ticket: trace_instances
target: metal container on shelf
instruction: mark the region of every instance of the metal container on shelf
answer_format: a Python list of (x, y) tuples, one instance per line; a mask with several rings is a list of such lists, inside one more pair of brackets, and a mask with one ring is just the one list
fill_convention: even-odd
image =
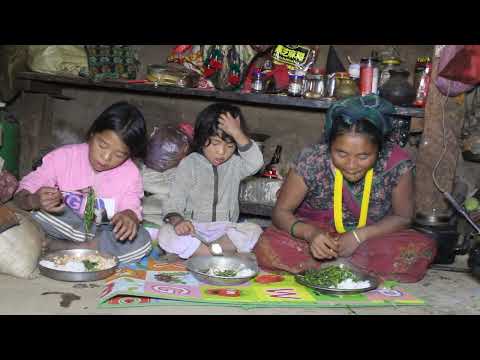
[(146, 79), (159, 85), (169, 85), (176, 86), (184, 88), (194, 88), (198, 85), (199, 79), (199, 75), (185, 68), (181, 67), (176, 64), (170, 64), (160, 65), (152, 64), (147, 66), (147, 72)]
[(382, 86), (387, 82), (390, 77), (390, 70), (398, 70), (401, 63), (400, 59), (396, 57), (389, 57), (384, 59), (383, 58), (380, 68), (379, 88), (381, 89)]
[(349, 97), (358, 95), (358, 89), (356, 84), (352, 78), (346, 73), (340, 72), (342, 73), (337, 73), (336, 80), (336, 86), (334, 95), (338, 99), (343, 99)]
[(326, 84), (326, 97), (328, 97), (333, 98), (335, 93), (336, 83), (336, 73), (332, 73), (327, 75)]
[(319, 69), (315, 69), (306, 75), (305, 86), (305, 97), (310, 98), (321, 98), (326, 96), (326, 90), (327, 80), (326, 75), (322, 74)]

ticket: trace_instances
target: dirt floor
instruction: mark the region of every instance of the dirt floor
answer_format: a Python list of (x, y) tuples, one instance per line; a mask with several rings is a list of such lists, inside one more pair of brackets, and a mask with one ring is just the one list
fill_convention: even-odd
[[(442, 271), (431, 269), (420, 283), (412, 284), (402, 284), (403, 288), (417, 297), (424, 299), (428, 304), (424, 306), (403, 306), (384, 308), (321, 308), (317, 309), (277, 308), (247, 309), (232, 307), (192, 306), (162, 306), (138, 308), (110, 309), (97, 309), (97, 297), (103, 286), (103, 281), (87, 283), (73, 283), (56, 281), (42, 276), (32, 280), (23, 280), (0, 274), (0, 314), (57, 314), (61, 315), (74, 314), (108, 314), (115, 315), (136, 314), (140, 315), (153, 314), (178, 315), (198, 314), (263, 315), (269, 314), (290, 315), (358, 315), (369, 314), (373, 315), (434, 314), (480, 314), (480, 282), (467, 273), (447, 271)], [(466, 256), (458, 256), (455, 263), (450, 266), (460, 268), (466, 268)]]

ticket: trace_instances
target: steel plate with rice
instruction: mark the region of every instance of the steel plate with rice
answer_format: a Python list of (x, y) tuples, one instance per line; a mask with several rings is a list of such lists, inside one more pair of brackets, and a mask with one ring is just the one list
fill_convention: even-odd
[(57, 280), (75, 282), (96, 281), (106, 278), (114, 273), (118, 266), (119, 262), (117, 257), (94, 250), (88, 249), (71, 249), (52, 252), (42, 257), (39, 262), (39, 269), (41, 274), (47, 277)]
[(345, 264), (327, 266), (320, 269), (308, 269), (296, 275), (295, 280), (299, 283), (315, 290), (321, 293), (341, 295), (356, 294), (373, 290), (377, 288), (379, 284), (379, 282), (377, 278)]

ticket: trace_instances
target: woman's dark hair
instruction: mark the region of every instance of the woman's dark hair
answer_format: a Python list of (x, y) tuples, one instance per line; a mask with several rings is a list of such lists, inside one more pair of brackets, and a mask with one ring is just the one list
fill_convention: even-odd
[(100, 114), (93, 123), (87, 133), (87, 140), (94, 134), (107, 130), (111, 130), (115, 132), (128, 147), (132, 157), (143, 157), (146, 144), (146, 127), (144, 117), (138, 108), (124, 101), (121, 101), (113, 104)]
[(234, 118), (239, 117), (240, 119), (240, 126), (243, 132), (248, 136), (248, 129), (244, 118), (239, 107), (226, 103), (215, 103), (208, 106), (198, 114), (195, 124), (194, 135), (192, 146), (192, 152), (203, 153), (202, 148), (210, 143), (210, 136), (217, 136), (226, 142), (231, 143), (236, 141), (229, 135), (220, 129), (218, 120), (221, 114), (230, 113)]
[(336, 138), (342, 135), (350, 133), (356, 133), (366, 135), (370, 141), (378, 146), (378, 152), (380, 152), (383, 146), (384, 141), (384, 137), (379, 129), (375, 126), (367, 119), (361, 119), (353, 123), (350, 123), (346, 121), (340, 116), (333, 121), (332, 128), (327, 139), (326, 138), (328, 145), (330, 149), (332, 144)]

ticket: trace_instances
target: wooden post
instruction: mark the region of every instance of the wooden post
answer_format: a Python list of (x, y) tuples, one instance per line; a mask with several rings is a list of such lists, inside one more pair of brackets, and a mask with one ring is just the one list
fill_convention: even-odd
[[(444, 111), (445, 117), (446, 151), (435, 173), (437, 181), (441, 188), (449, 192), (453, 190), (455, 176), (458, 158), (460, 154), (459, 140), (463, 124), (463, 107), (459, 108), (452, 98), (447, 98), (441, 94), (434, 83), (438, 70), (440, 48), (437, 44), (432, 61), (432, 76), (425, 110), (424, 129), (418, 152), (416, 163), (417, 168), (415, 180), (416, 194), (416, 212), (428, 215), (433, 213), (434, 209), (438, 211), (443, 212), (448, 209), (448, 205), (443, 195), (434, 184), (432, 174), (434, 168), (444, 150), (443, 135), (443, 125), (442, 120)], [(443, 111), (446, 99), (447, 103)]]

